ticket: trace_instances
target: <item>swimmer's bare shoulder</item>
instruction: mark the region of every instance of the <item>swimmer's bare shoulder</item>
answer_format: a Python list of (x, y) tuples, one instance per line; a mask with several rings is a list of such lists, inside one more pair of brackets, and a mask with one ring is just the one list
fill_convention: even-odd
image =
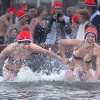
[(17, 41), (16, 43), (12, 43), (8, 45), (5, 49), (8, 51), (6, 52), (10, 52), (8, 53), (12, 52), (13, 48), (14, 50), (15, 48), (18, 44)]
[(30, 43), (30, 48), (34, 53), (36, 50), (38, 45), (34, 44), (35, 43)]
[(18, 43), (11, 43), (13, 44), (9, 44), (8, 46), (3, 49), (3, 50), (0, 54), (0, 60), (2, 60), (9, 56), (13, 51), (17, 44)]

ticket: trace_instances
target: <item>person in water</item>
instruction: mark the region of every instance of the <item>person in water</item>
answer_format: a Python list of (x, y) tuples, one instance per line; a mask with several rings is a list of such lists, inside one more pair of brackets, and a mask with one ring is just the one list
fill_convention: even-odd
[(33, 53), (40, 53), (54, 58), (61, 61), (63, 59), (61, 58), (51, 51), (44, 49), (41, 47), (33, 43), (32, 43), (30, 31), (27, 29), (23, 29), (23, 31), (18, 35), (17, 42), (9, 44), (1, 53), (0, 56), (0, 60), (6, 59), (6, 60), (3, 67), (3, 77), (8, 80), (15, 79), (13, 78), (17, 76), (17, 74), (22, 67), (28, 66), (28, 57)]
[[(62, 58), (63, 58), (63, 62), (68, 65), (69, 65), (68, 69), (66, 73), (66, 78), (69, 80), (76, 80), (78, 79), (84, 81), (82, 80), (86, 81), (90, 81), (95, 79), (99, 79), (100, 75), (100, 59), (99, 61), (100, 57), (100, 46), (96, 43), (96, 39), (98, 34), (97, 29), (92, 25), (91, 25), (86, 29), (85, 33), (84, 40), (74, 39), (63, 39), (59, 40), (59, 42), (58, 43)], [(65, 52), (65, 47), (67, 47), (68, 46), (72, 46), (73, 52), (72, 57), (68, 59), (65, 54), (66, 50)], [(92, 61), (95, 56), (96, 58), (96, 70), (97, 71), (93, 70)]]

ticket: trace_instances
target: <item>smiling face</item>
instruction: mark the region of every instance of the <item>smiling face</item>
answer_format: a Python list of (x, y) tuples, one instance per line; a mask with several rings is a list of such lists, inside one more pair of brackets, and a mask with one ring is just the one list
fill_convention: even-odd
[(29, 13), (29, 17), (34, 18), (36, 17), (36, 8), (30, 8), (28, 12)]
[(90, 32), (88, 33), (87, 34), (85, 40), (86, 44), (89, 46), (93, 46), (93, 45), (95, 42), (96, 38), (94, 33)]
[(30, 42), (26, 41), (18, 44), (20, 45), (20, 46), (22, 50), (28, 50), (31, 42), (29, 41)]
[(11, 32), (11, 36), (12, 38), (16, 38), (18, 33), (17, 33), (16, 29), (13, 29)]
[(45, 19), (47, 15), (47, 8), (45, 8), (42, 12), (42, 17), (43, 15)]

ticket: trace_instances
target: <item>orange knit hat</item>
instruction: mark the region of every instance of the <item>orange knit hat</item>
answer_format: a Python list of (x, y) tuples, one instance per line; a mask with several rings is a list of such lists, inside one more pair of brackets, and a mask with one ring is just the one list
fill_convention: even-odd
[(86, 30), (84, 38), (86, 38), (87, 34), (89, 33), (93, 33), (95, 36), (95, 40), (97, 38), (98, 32), (95, 26), (91, 25), (86, 29)]
[(31, 42), (31, 34), (28, 28), (25, 27), (21, 33), (19, 34), (17, 39), (18, 43), (21, 43), (25, 41)]
[(18, 19), (20, 19), (25, 16), (29, 14), (27, 12), (22, 10), (18, 10), (17, 15), (18, 15)]
[(85, 1), (84, 5), (87, 6), (96, 6), (96, 4), (94, 0), (85, 0)]
[(72, 21), (73, 21), (78, 24), (80, 24), (79, 21), (79, 14), (74, 14), (72, 17)]

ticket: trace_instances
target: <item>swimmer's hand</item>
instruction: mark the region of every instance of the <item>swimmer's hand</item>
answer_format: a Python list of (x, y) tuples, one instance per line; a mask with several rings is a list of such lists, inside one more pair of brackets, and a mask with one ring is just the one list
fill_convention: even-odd
[(69, 59), (67, 58), (63, 58), (62, 61), (62, 63), (67, 64), (65, 65), (69, 64)]

